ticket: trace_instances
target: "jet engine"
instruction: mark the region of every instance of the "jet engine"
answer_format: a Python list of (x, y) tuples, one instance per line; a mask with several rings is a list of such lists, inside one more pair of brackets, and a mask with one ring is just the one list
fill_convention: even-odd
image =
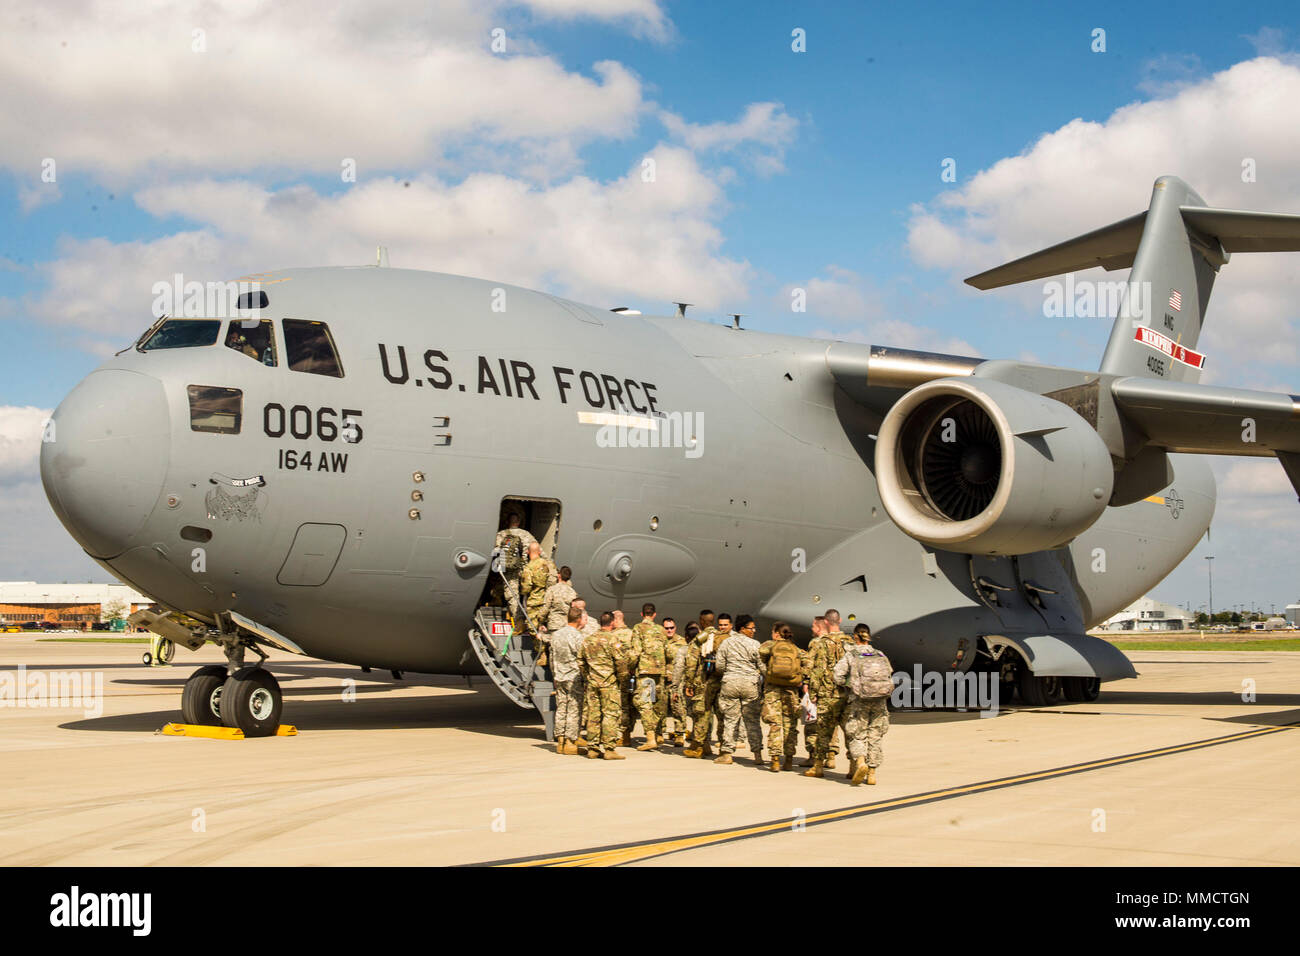
[(1055, 400), (996, 381), (972, 378), (941, 378), (921, 385), (906, 393), (888, 412), (880, 427), (875, 455), (876, 477), (882, 502), (893, 522), (911, 537), (940, 549), (973, 554), (1023, 554), (1061, 546), (1092, 525), (1103, 512), (1111, 495), (1114, 473), (1106, 446), (1093, 428), (1071, 408)]

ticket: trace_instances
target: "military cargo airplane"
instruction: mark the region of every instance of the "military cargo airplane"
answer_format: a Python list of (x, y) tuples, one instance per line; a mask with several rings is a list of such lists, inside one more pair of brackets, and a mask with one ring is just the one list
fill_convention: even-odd
[(493, 546), (503, 509), (513, 507), (595, 610), (654, 602), (682, 622), (718, 603), (802, 625), (829, 607), (868, 624), (898, 670), (993, 673), (1029, 706), (1095, 699), (1101, 683), (1136, 675), (1127, 657), (1085, 631), (1147, 592), (1185, 557), (1211, 524), (1216, 487), (1203, 455), (1276, 456), (1300, 489), (1300, 397), (1196, 384), (1207, 358), (1196, 350), (1214, 279), (1232, 252), (1300, 251), (1300, 217), (1211, 208), (1178, 177), (1157, 179), (1147, 211), (967, 279), (980, 290), (1091, 268), (1130, 269), (1126, 297), (1097, 371), (769, 334), (721, 324), (599, 308), (484, 280), (382, 267), (303, 268), (260, 275), (235, 317), (165, 317), (83, 380), (55, 410), (41, 453), (42, 482), (58, 518), (89, 555), (122, 581), (158, 599), (163, 611), (140, 618), (153, 630), (192, 649), (217, 642), (228, 664), (198, 668), (181, 694), (184, 720), (274, 734), (283, 710), (279, 686), (263, 662), (268, 648), (369, 667), (447, 675), (486, 674), (519, 707), (538, 707), (549, 729), (550, 686), (516, 610), (492, 604)]

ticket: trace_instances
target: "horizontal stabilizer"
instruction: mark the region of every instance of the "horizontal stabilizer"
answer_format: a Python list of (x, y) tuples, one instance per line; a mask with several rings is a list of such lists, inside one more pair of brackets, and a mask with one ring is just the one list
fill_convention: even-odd
[[(1147, 211), (1136, 215), (967, 278), (965, 282), (976, 288), (986, 290), (1100, 266), (1108, 271), (1132, 266), (1146, 220)], [(1277, 252), (1300, 251), (1300, 216), (1184, 205), (1178, 208), (1185, 224), (1205, 235), (1218, 240), (1224, 252)], [(1214, 250), (1205, 250), (1217, 267), (1223, 263)]]
[(1131, 267), (1140, 240), (1147, 213), (1144, 212), (968, 278), (964, 281), (981, 291), (1100, 266), (1108, 270)]
[(1196, 229), (1217, 239), (1225, 252), (1275, 252), (1300, 251), (1300, 215), (1290, 215), (1203, 207), (1181, 206), (1180, 211), (1185, 222)]

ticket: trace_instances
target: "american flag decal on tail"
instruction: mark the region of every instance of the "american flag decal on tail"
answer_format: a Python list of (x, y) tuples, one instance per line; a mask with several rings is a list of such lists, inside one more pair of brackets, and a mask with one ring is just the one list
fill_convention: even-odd
[(1179, 291), (1171, 289), (1169, 300), (1169, 307), (1175, 311), (1181, 311), (1181, 303), (1182, 299)]

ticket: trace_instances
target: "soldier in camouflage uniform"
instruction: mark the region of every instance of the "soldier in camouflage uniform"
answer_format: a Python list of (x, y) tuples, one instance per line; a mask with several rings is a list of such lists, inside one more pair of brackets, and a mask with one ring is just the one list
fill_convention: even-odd
[(642, 609), (642, 620), (632, 629), (631, 658), (634, 667), (636, 688), (634, 701), (646, 738), (639, 751), (656, 750), (659, 744), (661, 714), (660, 703), (666, 695), (665, 686), (667, 632), (655, 621), (656, 613), (655, 604), (647, 602)]
[(726, 632), (730, 633), (731, 621), (729, 615), (721, 614), (715, 627), (713, 611), (703, 610), (699, 617), (700, 632), (687, 650), (685, 687), (690, 703), (689, 711), (692, 719), (691, 744), (682, 755), (694, 758), (711, 756), (710, 734), (713, 729), (717, 695), (720, 688), (720, 680), (715, 679), (713, 667), (724, 617)]
[(571, 608), (566, 615), (566, 625), (550, 634), (550, 650), (556, 701), (555, 732), (557, 743), (556, 753), (574, 755), (578, 753), (578, 740), (580, 736), (581, 705), (585, 694), (579, 657), (586, 639), (579, 629), (586, 612), (579, 608)]
[[(518, 612), (516, 603), (520, 601), (519, 588), (519, 578), (531, 547), (537, 544), (536, 538), (520, 526), (520, 516), (516, 511), (510, 511), (505, 517), (507, 526), (497, 533), (494, 546), (499, 553), (498, 564), (494, 565), (494, 570), (499, 570), (503, 579), (499, 585), (494, 583), (493, 592), (494, 596), (499, 596), (500, 604), (508, 609), (512, 616)], [(518, 552), (517, 564), (513, 564), (505, 558), (508, 548), (513, 548)]]
[[(803, 748), (808, 755), (800, 761), (800, 766), (805, 767), (813, 766), (813, 759), (816, 755), (816, 721), (803, 723)], [(813, 639), (809, 644), (809, 661), (813, 660), (813, 655), (816, 651), (816, 645), (820, 644), (819, 637), (826, 637), (826, 615), (820, 614), (813, 619)], [(831, 760), (840, 752), (840, 745), (831, 740)], [(805, 672), (805, 676), (811, 674), (810, 670)]]
[(845, 695), (834, 680), (833, 669), (853, 641), (839, 630), (840, 616), (837, 610), (828, 609), (826, 613), (828, 632), (813, 652), (810, 679), (810, 694), (816, 703), (818, 715), (816, 749), (813, 766), (803, 774), (810, 777), (822, 777), (824, 769), (834, 767), (834, 759), (830, 754), (835, 732), (841, 728)]
[(615, 750), (618, 743), (621, 724), (620, 699), (619, 687), (627, 679), (624, 649), (612, 631), (613, 615), (605, 611), (601, 616), (601, 629), (585, 640), (578, 655), (589, 685), (595, 690), (589, 699), (594, 699), (595, 705), (587, 715), (588, 758), (602, 757), (607, 760), (626, 759)]
[(636, 720), (637, 714), (633, 698), (633, 676), (636, 662), (632, 659), (632, 632), (625, 622), (624, 614), (620, 608), (612, 611), (614, 617), (613, 632), (623, 649), (626, 674), (620, 686), (621, 700), (622, 731), (621, 746), (626, 747), (632, 746), (631, 731)]
[(845, 690), (847, 697), (844, 708), (843, 721), (846, 744), (851, 759), (849, 774), (851, 785), (856, 786), (864, 781), (870, 785), (876, 784), (876, 768), (883, 762), (882, 739), (889, 729), (888, 695), (874, 696), (859, 696), (853, 691), (850, 675), (856, 657), (883, 657), (883, 668), (892, 674), (892, 666), (883, 653), (870, 647), (870, 633), (866, 624), (859, 624), (854, 631), (854, 643), (835, 666), (833, 674), (835, 682)]
[[(685, 712), (680, 696), (681, 669), (677, 665), (679, 658), (684, 659), (684, 650), (686, 646), (686, 638), (678, 632), (674, 618), (665, 618), (662, 625), (667, 636), (665, 647), (665, 671), (667, 687), (666, 692), (660, 700), (658, 708), (661, 733), (672, 746), (681, 745), (683, 732), (685, 728)], [(667, 732), (667, 721), (670, 716), (673, 722), (673, 731), (670, 736)]]
[(552, 634), (566, 625), (571, 604), (577, 598), (577, 594), (571, 583), (572, 570), (568, 565), (559, 569), (559, 579), (547, 588), (543, 601), (543, 623), (548, 634)]
[[(582, 623), (578, 628), (584, 637), (589, 637), (599, 630), (599, 624), (596, 618), (587, 613), (587, 607), (585, 599), (577, 598), (570, 603), (570, 609), (579, 609), (582, 613)], [(581, 726), (585, 729), (586, 725), (586, 715), (592, 713), (595, 708), (595, 698), (591, 687), (584, 679), (584, 690), (583, 717)], [(578, 739), (579, 748), (586, 747), (588, 743), (585, 734)]]
[(529, 560), (520, 577), (520, 594), (526, 607), (529, 625), (535, 633), (539, 626), (550, 575), (550, 563), (541, 556), (540, 545), (534, 544), (529, 547), (528, 554)]
[(750, 615), (741, 615), (737, 622), (736, 630), (728, 635), (717, 653), (715, 670), (720, 682), (718, 702), (723, 721), (720, 739), (721, 754), (714, 762), (720, 764), (733, 764), (738, 724), (744, 721), (748, 745), (754, 756), (755, 766), (762, 766), (762, 730), (759, 717), (761, 708), (760, 693), (762, 678), (759, 668), (759, 643), (752, 638), (757, 626)]
[[(792, 770), (798, 735), (798, 727), (802, 722), (801, 695), (806, 684), (811, 662), (808, 652), (796, 646), (792, 627), (784, 622), (776, 622), (770, 639), (759, 648), (760, 663), (765, 674), (762, 719), (768, 726), (768, 746), (771, 763), (769, 769), (773, 772)], [(787, 642), (794, 650), (777, 656), (784, 661), (794, 656), (797, 662), (794, 676), (788, 677), (773, 672), (771, 655), (779, 642)]]

